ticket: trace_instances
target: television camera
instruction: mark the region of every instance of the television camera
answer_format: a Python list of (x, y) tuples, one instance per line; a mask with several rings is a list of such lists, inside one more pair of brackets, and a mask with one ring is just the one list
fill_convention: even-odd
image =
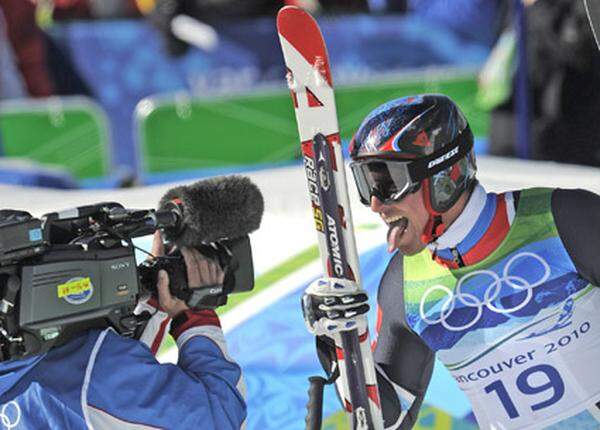
[[(112, 327), (123, 336), (138, 338), (151, 314), (135, 315), (134, 310), (140, 298), (148, 294), (156, 294), (158, 270), (164, 269), (169, 273), (171, 293), (196, 309), (210, 309), (226, 304), (228, 294), (251, 290), (254, 286), (252, 256), (248, 234), (259, 226), (263, 209), (262, 196), (254, 184), (244, 177), (229, 177), (202, 181), (187, 187), (174, 188), (165, 195), (158, 209), (129, 209), (116, 202), (104, 202), (46, 214), (38, 219), (23, 211), (0, 210), (0, 360), (20, 358), (44, 352), (86, 329)], [(206, 256), (217, 260), (225, 273), (224, 284), (191, 289), (187, 284), (186, 267), (178, 248), (191, 245)], [(137, 266), (133, 239), (151, 234), (160, 229), (166, 240), (167, 256), (154, 256)]]

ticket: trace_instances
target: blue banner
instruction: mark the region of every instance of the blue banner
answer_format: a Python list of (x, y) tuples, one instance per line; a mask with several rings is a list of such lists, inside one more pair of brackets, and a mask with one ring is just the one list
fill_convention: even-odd
[[(284, 88), (284, 68), (273, 17), (260, 19), (233, 21), (216, 25), (219, 40), (215, 50), (208, 52), (195, 48), (178, 58), (171, 57), (165, 52), (163, 36), (144, 20), (129, 20), (68, 23), (53, 30), (55, 39), (66, 49), (76, 68), (106, 111), (112, 123), (112, 160), (114, 168), (136, 171), (139, 157), (136, 153), (132, 120), (134, 109), (139, 100), (149, 95), (186, 91), (198, 96), (225, 93), (245, 92), (266, 83)], [(490, 49), (481, 39), (474, 39), (423, 17), (388, 15), (381, 16), (355, 15), (340, 17), (319, 19), (328, 47), (336, 83), (368, 79), (380, 73), (433, 66), (476, 66), (484, 61)]]

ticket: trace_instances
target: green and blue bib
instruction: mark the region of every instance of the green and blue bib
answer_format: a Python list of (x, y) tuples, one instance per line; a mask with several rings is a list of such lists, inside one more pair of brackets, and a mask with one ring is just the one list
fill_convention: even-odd
[(429, 346), (448, 369), (470, 400), (481, 429), (567, 429), (571, 430), (600, 428), (600, 311), (600, 290), (579, 275), (559, 236), (551, 211), (551, 189), (531, 189), (522, 191), (516, 216), (507, 235), (496, 250), (479, 263), (456, 269), (447, 268), (433, 260), (428, 248), (416, 255), (404, 258), (404, 297), (408, 324)]

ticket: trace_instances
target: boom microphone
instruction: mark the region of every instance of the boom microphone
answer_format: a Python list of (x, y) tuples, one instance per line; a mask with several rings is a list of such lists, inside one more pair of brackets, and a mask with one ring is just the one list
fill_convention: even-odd
[(264, 200), (259, 188), (246, 177), (238, 176), (228, 176), (202, 180), (188, 186), (179, 186), (168, 191), (161, 199), (159, 203), (159, 210), (169, 209), (175, 203), (182, 213), (183, 230), (177, 233), (166, 231), (166, 239), (173, 242), (179, 246), (196, 247), (202, 244), (210, 243), (225, 239), (233, 239), (244, 236), (258, 229), (264, 209)]

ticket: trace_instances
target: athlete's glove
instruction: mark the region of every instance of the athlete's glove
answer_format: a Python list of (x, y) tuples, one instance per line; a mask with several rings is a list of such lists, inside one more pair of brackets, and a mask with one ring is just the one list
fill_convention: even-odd
[(331, 336), (338, 333), (355, 329), (364, 329), (367, 325), (365, 314), (369, 311), (368, 297), (365, 291), (361, 289), (353, 282), (348, 280), (335, 278), (320, 278), (310, 284), (302, 298), (302, 306), (305, 323), (309, 331), (316, 336)]

